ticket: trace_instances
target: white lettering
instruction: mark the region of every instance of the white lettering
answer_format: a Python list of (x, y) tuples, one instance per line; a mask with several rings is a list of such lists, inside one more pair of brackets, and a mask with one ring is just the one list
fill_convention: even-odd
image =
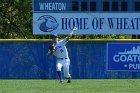
[(52, 6), (53, 8), (52, 4), (53, 5), (52, 3), (48, 3), (49, 8), (48, 9), (48, 10), (52, 10)]
[[(131, 55), (128, 55), (127, 62), (133, 62), (133, 59)], [(134, 59), (135, 59), (135, 58), (134, 57)]]
[(140, 62), (140, 55), (135, 55), (137, 54), (133, 55), (114, 55), (113, 57), (113, 61), (116, 62)]
[(127, 58), (126, 57), (125, 55), (121, 55), (120, 57), (120, 61), (125, 62)]
[(129, 64), (129, 69), (135, 69), (133, 70), (137, 69), (140, 69), (140, 64)]
[(39, 3), (40, 10), (45, 11), (45, 10), (48, 11), (65, 11), (66, 9), (66, 3)]
[[(136, 62), (136, 59), (138, 55), (132, 55), (133, 57), (133, 61)], [(139, 58), (139, 57), (138, 56), (138, 58)], [(140, 61), (140, 60), (139, 59), (139, 61)]]
[(113, 58), (113, 59), (115, 62), (119, 62), (119, 55), (115, 55)]
[(138, 61), (140, 61), (140, 54), (138, 57)]

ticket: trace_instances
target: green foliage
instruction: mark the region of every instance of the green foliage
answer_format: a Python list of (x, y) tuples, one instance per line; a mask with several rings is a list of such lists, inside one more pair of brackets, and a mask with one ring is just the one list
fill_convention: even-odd
[(32, 19), (32, 7), (31, 9), (32, 4), (31, 0), (4, 0), (6, 1), (2, 0), (4, 1), (0, 1), (1, 5), (0, 6), (0, 21), (1, 19), (0, 24), (0, 38), (33, 38), (32, 31), (32, 27), (31, 23)]

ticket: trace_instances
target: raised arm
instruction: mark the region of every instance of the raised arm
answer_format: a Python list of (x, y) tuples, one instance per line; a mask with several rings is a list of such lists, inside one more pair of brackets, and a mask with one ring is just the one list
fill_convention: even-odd
[(71, 32), (66, 38), (66, 42), (69, 41), (69, 40), (72, 36), (75, 31), (77, 31), (77, 29), (78, 28), (74, 27)]

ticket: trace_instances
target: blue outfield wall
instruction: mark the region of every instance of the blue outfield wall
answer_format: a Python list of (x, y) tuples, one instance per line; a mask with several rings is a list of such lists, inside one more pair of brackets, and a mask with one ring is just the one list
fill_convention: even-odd
[[(49, 58), (47, 56), (48, 49), (48, 45), (53, 42), (48, 41), (40, 42), (25, 42), (27, 41), (21, 42), (23, 41), (18, 42), (14, 41), (10, 42), (0, 42), (0, 79), (53, 79), (58, 78), (56, 72), (55, 64), (57, 59), (53, 56)], [(131, 78), (140, 78), (140, 72), (138, 71), (107, 71), (106, 67), (107, 59), (107, 51), (106, 53), (107, 46), (107, 42), (105, 41), (96, 42), (92, 41), (83, 42), (79, 41), (75, 42), (70, 41), (67, 45), (68, 50), (69, 52), (69, 56), (71, 60), (70, 71), (72, 78), (77, 79), (104, 79)]]

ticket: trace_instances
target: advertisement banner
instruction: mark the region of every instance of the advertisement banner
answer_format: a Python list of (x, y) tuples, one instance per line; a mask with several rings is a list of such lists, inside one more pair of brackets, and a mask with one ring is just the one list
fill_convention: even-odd
[(66, 13), (53, 13), (47, 12), (49, 13), (40, 12), (37, 12), (33, 13), (33, 34), (54, 34), (54, 33), (61, 34), (69, 34), (71, 30), (72, 29), (76, 26), (78, 29), (78, 31), (74, 34), (140, 34), (140, 13), (73, 13), (68, 12)]
[(140, 43), (107, 43), (107, 70), (118, 71), (140, 71)]

